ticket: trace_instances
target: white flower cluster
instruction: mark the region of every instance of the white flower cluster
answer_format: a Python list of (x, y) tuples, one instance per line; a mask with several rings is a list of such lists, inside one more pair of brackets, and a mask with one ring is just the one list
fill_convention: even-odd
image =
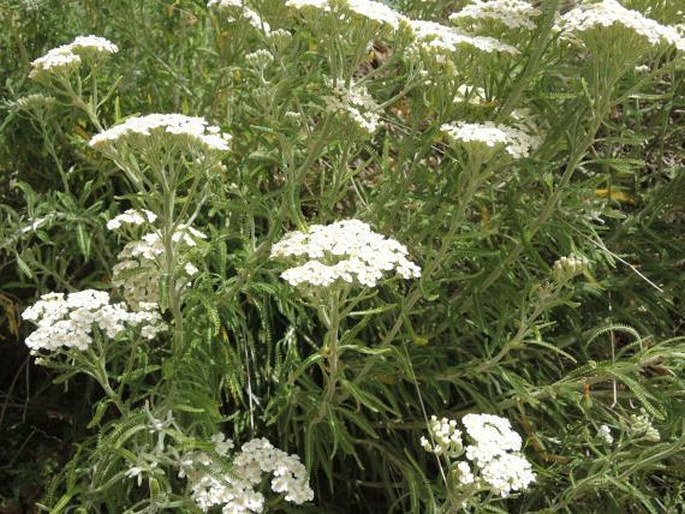
[(327, 287), (338, 281), (349, 283), (356, 283), (374, 288), (385, 272), (394, 271), (405, 279), (420, 277), (420, 267), (407, 259), (408, 252), (405, 246), (394, 240), (373, 232), (367, 224), (354, 219), (340, 221), (329, 225), (312, 225), (307, 232), (295, 231), (287, 234), (272, 247), (271, 258), (305, 257), (311, 259), (303, 264), (284, 271), (280, 276), (293, 286), (305, 284), (317, 287)]
[[(113, 267), (112, 280), (112, 286), (120, 288), (125, 299), (132, 307), (151, 302), (159, 302), (160, 298), (159, 286), (161, 263), (160, 261), (165, 252), (161, 233), (157, 231), (147, 233), (138, 240), (127, 243), (117, 257), (118, 263)], [(180, 224), (172, 236), (172, 241), (184, 247), (196, 247), (198, 239), (206, 239), (206, 235), (192, 227)], [(197, 273), (198, 269), (189, 262), (184, 265), (184, 272), (190, 277)]]
[(560, 282), (566, 281), (581, 273), (588, 268), (589, 262), (584, 256), (568, 255), (570, 256), (563, 256), (555, 261), (552, 268), (552, 272), (555, 279)]
[(284, 3), (287, 7), (291, 7), (297, 9), (304, 9), (308, 8), (319, 9), (325, 11), (330, 11), (330, 6), (328, 0), (288, 0)]
[(120, 140), (124, 140), (133, 136), (149, 137), (153, 134), (163, 134), (188, 138), (209, 150), (224, 151), (228, 150), (228, 143), (232, 137), (228, 134), (221, 132), (219, 127), (209, 125), (203, 117), (191, 117), (179, 114), (151, 114), (144, 116), (134, 116), (92, 137), (89, 143), (94, 148), (106, 148)]
[(49, 109), (56, 104), (56, 100), (54, 97), (45, 95), (40, 93), (36, 93), (27, 95), (16, 100), (15, 105), (19, 108), (28, 111), (44, 111)]
[(470, 0), (472, 2), (459, 11), (450, 15), (449, 20), (453, 22), (458, 22), (462, 20), (495, 20), (512, 29), (519, 28), (530, 30), (534, 30), (536, 26), (534, 19), (540, 15), (541, 11), (530, 3), (522, 0)]
[(630, 424), (628, 428), (628, 432), (631, 437), (642, 437), (651, 442), (659, 442), (661, 438), (659, 431), (655, 428), (646, 412), (642, 411), (640, 415), (632, 414), (629, 417)]
[(427, 451), (439, 455), (460, 455), (463, 449), (462, 438), (462, 432), (458, 429), (456, 420), (450, 420), (444, 417), (439, 420), (434, 414), (431, 418), (428, 428), (431, 440), (421, 436), (420, 442), (422, 447)]
[(475, 143), (485, 145), (492, 148), (503, 144), (507, 152), (515, 159), (527, 157), (531, 152), (540, 146), (541, 140), (538, 136), (526, 133), (521, 129), (491, 122), (475, 123), (457, 122), (459, 123), (446, 123), (441, 126), (441, 131), (447, 135), (449, 139), (464, 144)]
[[(459, 482), (463, 485), (477, 483), (488, 486), (495, 494), (505, 497), (514, 491), (525, 490), (535, 479), (530, 463), (520, 453), (522, 442), (521, 437), (512, 429), (509, 421), (502, 417), (485, 414), (468, 414), (461, 419), (469, 439), (472, 443), (465, 447), (464, 455), (468, 461), (459, 461), (456, 465)], [(444, 418), (439, 421), (433, 416), (429, 425), (429, 431), (436, 444), (434, 446), (422, 437), (421, 444), (427, 451), (450, 458), (459, 457), (462, 453), (463, 444), (461, 438), (462, 434), (455, 421)]]
[(511, 491), (524, 490), (535, 480), (530, 463), (519, 453), (522, 443), (521, 437), (513, 430), (509, 421), (505, 418), (487, 414), (468, 414), (461, 419), (473, 444), (467, 446), (465, 453), (467, 459), (473, 462), (480, 471), (480, 476), (493, 490), (497, 494), (503, 497), (508, 496)]
[(284, 5), (297, 9), (317, 9), (326, 12), (330, 12), (339, 6), (357, 15), (379, 24), (389, 26), (394, 29), (398, 29), (401, 21), (406, 19), (404, 16), (387, 5), (378, 1), (370, 0), (348, 0), (344, 1), (316, 0), (287, 0)]
[[(215, 7), (222, 10), (230, 12), (233, 11), (241, 18), (247, 20), (250, 25), (255, 28), (262, 31), (268, 35), (271, 31), (271, 27), (256, 11), (245, 5), (244, 0), (209, 0), (206, 7), (210, 8)], [(231, 16), (226, 19), (230, 23), (234, 23), (240, 20)]]
[(141, 310), (134, 312), (129, 311), (123, 303), (111, 304), (109, 293), (90, 289), (67, 294), (61, 293), (49, 293), (41, 296), (40, 300), (23, 312), (22, 318), (36, 324), (38, 328), (28, 336), (25, 342), (34, 355), (40, 350), (55, 351), (61, 347), (74, 348), (84, 351), (92, 344), (92, 329), (95, 324), (108, 338), (115, 338), (128, 327), (143, 325), (141, 335), (149, 340), (167, 328), (156, 309), (156, 304), (143, 304)]
[(561, 16), (556, 25), (556, 29), (567, 35), (580, 32), (584, 32), (598, 28), (605, 28), (615, 25), (620, 25), (647, 39), (650, 45), (655, 46), (665, 43), (676, 46), (681, 51), (685, 50), (685, 40), (674, 27), (663, 25), (654, 20), (646, 17), (640, 12), (627, 9), (615, 0), (603, 0), (597, 3), (582, 3), (565, 14)]
[(331, 84), (333, 94), (324, 97), (327, 108), (332, 112), (342, 112), (364, 132), (370, 135), (376, 132), (380, 125), (381, 118), (377, 111), (379, 107), (365, 86), (350, 82), (348, 87), (344, 87), (344, 81), (338, 80), (335, 85)]
[(104, 54), (110, 54), (118, 52), (118, 46), (104, 38), (92, 35), (89, 36), (79, 36), (71, 43), (52, 49), (46, 54), (32, 61), (32, 69), (28, 76), (31, 78), (37, 78), (46, 73), (55, 73), (68, 71), (78, 67), (82, 61), (82, 57)]
[(249, 53), (244, 56), (248, 64), (255, 68), (260, 69), (264, 68), (274, 61), (274, 57), (272, 53), (265, 49), (260, 49), (253, 52)]
[[(296, 455), (290, 455), (275, 447), (265, 438), (251, 440), (244, 444), (234, 458), (230, 474), (223, 473), (221, 467), (207, 454), (197, 453), (184, 457), (181, 476), (188, 476), (192, 492), (191, 496), (200, 509), (206, 512), (212, 507), (222, 505), (222, 512), (226, 514), (259, 513), (263, 511), (265, 499), (261, 492), (255, 491), (255, 487), (261, 483), (264, 473), (273, 475), (270, 485), (273, 492), (284, 495), (286, 501), (298, 504), (313, 500), (315, 494), (308, 484), (309, 478), (307, 470)], [(221, 444), (219, 454), (226, 456), (233, 443), (229, 441), (224, 441), (222, 437), (212, 438), (214, 444)]]
[(349, 10), (356, 14), (383, 25), (387, 25), (395, 29), (399, 28), (400, 22), (406, 19), (403, 15), (386, 5), (380, 2), (371, 0), (347, 0)]
[(614, 439), (611, 433), (611, 429), (606, 425), (601, 425), (598, 430), (597, 437), (603, 442), (608, 445), (610, 445), (613, 443)]
[(123, 224), (140, 225), (146, 223), (152, 223), (157, 219), (157, 215), (150, 211), (144, 210), (128, 209), (122, 214), (116, 216), (108, 221), (106, 225), (107, 229), (114, 231), (119, 229)]
[(519, 52), (516, 48), (491, 37), (470, 35), (460, 32), (454, 28), (440, 24), (436, 22), (419, 20), (408, 20), (408, 23), (413, 32), (415, 39), (413, 46), (414, 49), (423, 49), (430, 52), (445, 53), (451, 53), (455, 52), (463, 45), (470, 46), (487, 53), (499, 52), (503, 52), (511, 54), (518, 54)]

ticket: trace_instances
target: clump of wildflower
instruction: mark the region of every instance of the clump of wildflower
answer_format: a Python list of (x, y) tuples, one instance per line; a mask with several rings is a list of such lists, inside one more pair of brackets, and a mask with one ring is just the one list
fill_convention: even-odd
[(566, 282), (584, 271), (588, 268), (589, 262), (584, 256), (570, 255), (568, 256), (563, 256), (555, 261), (552, 268), (553, 277), (559, 282)]
[(373, 232), (367, 224), (354, 219), (340, 221), (329, 225), (312, 225), (307, 232), (295, 231), (287, 234), (272, 247), (271, 259), (296, 258), (308, 258), (307, 262), (282, 272), (281, 277), (293, 286), (306, 285), (317, 287), (327, 287), (339, 281), (348, 284), (359, 284), (374, 288), (386, 272), (393, 271), (405, 279), (420, 277), (420, 267), (407, 259), (408, 252), (405, 246), (394, 240)]
[(487, 414), (468, 414), (461, 419), (473, 444), (466, 447), (466, 457), (481, 466), (495, 458), (509, 451), (520, 451), (522, 443), (521, 437), (513, 430), (509, 421), (505, 418)]
[(610, 445), (613, 443), (614, 439), (611, 433), (611, 429), (606, 425), (601, 425), (597, 432), (597, 437), (603, 442), (608, 445)]
[(377, 112), (379, 107), (365, 86), (355, 83), (351, 81), (347, 87), (342, 80), (338, 80), (332, 85), (332, 94), (324, 98), (327, 108), (332, 112), (339, 112), (343, 113), (361, 130), (370, 135), (376, 132), (380, 125), (381, 118)]
[(602, 0), (601, 2), (588, 4), (584, 2), (561, 16), (556, 25), (557, 30), (567, 37), (596, 29), (602, 29), (614, 26), (620, 26), (630, 30), (645, 39), (650, 45), (655, 46), (665, 43), (676, 46), (678, 50), (685, 50), (685, 40), (674, 27), (666, 26), (646, 17), (640, 12), (627, 9), (615, 0)]
[[(421, 444), (427, 451), (446, 458), (454, 467), (459, 484), (464, 485), (476, 484), (481, 487), (485, 487), (504, 498), (512, 492), (527, 489), (535, 479), (531, 465), (524, 456), (520, 454), (522, 443), (521, 437), (513, 430), (509, 421), (502, 417), (485, 414), (468, 414), (461, 419), (468, 439), (472, 443), (463, 448), (462, 433), (457, 427), (456, 421), (444, 418), (439, 421), (433, 416), (429, 425), (429, 431), (435, 444), (430, 444), (426, 438), (422, 438)], [(464, 455), (467, 460), (454, 460)]]
[(511, 29), (522, 28), (528, 30), (534, 30), (536, 26), (534, 19), (541, 14), (540, 10), (528, 2), (521, 0), (471, 0), (471, 2), (459, 11), (451, 14), (448, 19), (453, 22), (458, 22), (464, 20), (494, 20), (503, 24)]
[(446, 123), (441, 126), (441, 130), (450, 140), (467, 145), (472, 144), (483, 145), (492, 148), (502, 145), (505, 149), (515, 160), (526, 157), (541, 145), (541, 140), (538, 136), (526, 133), (521, 129), (491, 122), (475, 123), (457, 122), (459, 123)]
[[(241, 451), (234, 456), (231, 472), (226, 474), (217, 461), (205, 453), (198, 453), (187, 455), (182, 459), (181, 476), (187, 476), (191, 487), (191, 496), (200, 509), (206, 512), (212, 507), (223, 505), (222, 511), (234, 513), (252, 512), (259, 513), (263, 511), (265, 499), (261, 492), (255, 491), (255, 487), (262, 482), (264, 474), (272, 474), (271, 489), (276, 493), (283, 494), (286, 501), (300, 505), (314, 498), (313, 490), (308, 486), (309, 478), (307, 470), (296, 455), (290, 455), (275, 447), (266, 438), (252, 440), (242, 445)], [(227, 456), (232, 442), (219, 438), (211, 438), (223, 444), (220, 455)]]
[(152, 223), (157, 219), (157, 215), (151, 211), (145, 210), (128, 209), (122, 214), (116, 216), (108, 221), (106, 225), (107, 229), (114, 231), (119, 229), (123, 224), (138, 225), (146, 223)]
[(204, 150), (219, 151), (225, 151), (229, 148), (228, 143), (232, 137), (228, 134), (220, 132), (219, 127), (209, 125), (203, 117), (191, 117), (179, 114), (151, 114), (149, 115), (132, 117), (92, 137), (89, 143), (93, 148), (106, 150), (119, 143), (138, 138), (150, 138), (158, 136), (167, 137), (188, 141), (192, 144), (199, 144)]
[(421, 437), (420, 442), (422, 446), (426, 451), (439, 455), (460, 455), (463, 449), (462, 436), (462, 432), (458, 429), (456, 420), (450, 420), (444, 417), (438, 421), (437, 416), (433, 415), (429, 423), (428, 429), (430, 436), (430, 440), (425, 437)]
[(326, 11), (330, 11), (330, 6), (328, 0), (288, 0), (285, 2), (285, 6), (297, 9), (307, 9), (311, 8)]
[(274, 57), (272, 53), (265, 49), (260, 49), (256, 51), (245, 55), (245, 58), (248, 64), (253, 67), (259, 69), (263, 69), (274, 61)]
[[(118, 261), (112, 268), (112, 286), (120, 288), (125, 299), (129, 305), (136, 307), (142, 303), (159, 302), (160, 298), (159, 282), (162, 265), (162, 257), (165, 253), (164, 243), (160, 232), (156, 231), (147, 233), (138, 240), (127, 243), (117, 257)], [(195, 247), (200, 239), (206, 239), (206, 235), (192, 227), (180, 224), (170, 239), (184, 249)], [(189, 278), (199, 271), (192, 263), (185, 263), (182, 269)]]
[(415, 39), (412, 45), (412, 50), (425, 50), (430, 53), (456, 53), (460, 47), (465, 45), (487, 53), (502, 52), (513, 54), (519, 54), (518, 50), (512, 46), (491, 37), (470, 35), (459, 31), (453, 27), (446, 26), (436, 22), (420, 20), (408, 20), (408, 24), (412, 31)]
[[(255, 29), (260, 30), (267, 34), (271, 33), (271, 26), (264, 20), (260, 14), (244, 4), (244, 0), (210, 0), (207, 4), (207, 8), (216, 8), (228, 14), (226, 21), (230, 23), (234, 23), (238, 22), (242, 19), (246, 20)], [(232, 13), (236, 16), (231, 16)]]
[(371, 0), (347, 0), (347, 6), (349, 10), (358, 15), (382, 25), (387, 25), (396, 30), (399, 26), (401, 21), (407, 18), (388, 6), (380, 2)]
[(37, 79), (46, 74), (55, 73), (65, 74), (79, 67), (83, 58), (89, 58), (118, 52), (117, 45), (104, 38), (91, 35), (89, 36), (79, 36), (72, 42), (50, 50), (43, 56), (36, 59), (31, 63), (32, 67), (29, 77), (33, 79)]
[(97, 326), (108, 338), (115, 338), (127, 328), (144, 325), (141, 333), (146, 339), (151, 339), (166, 328), (154, 304), (144, 304), (142, 309), (135, 312), (129, 311), (124, 303), (110, 304), (110, 295), (106, 292), (89, 289), (68, 294), (60, 293), (49, 293), (41, 296), (40, 300), (23, 312), (22, 318), (36, 324), (38, 328), (28, 336), (25, 342), (34, 355), (40, 350), (55, 351), (61, 347), (74, 348), (83, 351), (87, 350), (92, 343), (93, 326)]
[(639, 414), (631, 414), (629, 417), (630, 424), (628, 428), (628, 434), (632, 437), (644, 437), (647, 441), (654, 442), (660, 441), (661, 437), (659, 431), (654, 427), (650, 418), (644, 410)]
[(378, 24), (390, 26), (394, 29), (398, 29), (401, 21), (406, 19), (404, 16), (387, 5), (378, 1), (370, 0), (345, 0), (341, 1), (319, 0), (288, 0), (285, 4), (286, 6), (297, 9), (315, 9), (330, 13), (339, 7), (355, 15)]
[(26, 111), (43, 112), (49, 110), (55, 105), (56, 101), (54, 97), (45, 95), (40, 93), (36, 93), (27, 95), (16, 100), (15, 104), (18, 108)]

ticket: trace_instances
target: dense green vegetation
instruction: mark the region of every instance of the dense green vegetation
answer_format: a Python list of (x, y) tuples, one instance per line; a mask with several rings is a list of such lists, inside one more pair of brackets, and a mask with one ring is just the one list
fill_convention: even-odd
[[(484, 39), (457, 43), (452, 52), (438, 48), (405, 21), (380, 23), (335, 0), (331, 11), (290, 6), (280, 0), (245, 0), (245, 7), (210, 7), (202, 0), (108, 1), (0, 0), (0, 440), (0, 512), (201, 512), (191, 488), (197, 473), (230, 473), (232, 458), (210, 439), (220, 432), (237, 445), (262, 437), (306, 465), (315, 499), (298, 506), (261, 484), (268, 512), (378, 513), (489, 512), (678, 512), (685, 504), (685, 172), (685, 48), (658, 38), (654, 42), (619, 23), (578, 32), (556, 30), (577, 2), (539, 1), (530, 28), (512, 28), (494, 19), (454, 19), (461, 30), (509, 45), (490, 52)], [(31, 356), (25, 343), (37, 326), (20, 316), (44, 294), (94, 290), (109, 292), (113, 302), (128, 300), (140, 270), (118, 272), (122, 248), (156, 229), (163, 248), (151, 268), (161, 316), (170, 329), (148, 340), (132, 327), (110, 338), (97, 328), (88, 351), (65, 347)], [(328, 287), (295, 287), (280, 275), (298, 259), (270, 258), (275, 244), (287, 233), (348, 219), (361, 219), (376, 232), (407, 246), (407, 259), (421, 267), (421, 277), (405, 278), (389, 273), (373, 287), (338, 280)], [(468, 412), (508, 418), (537, 479), (529, 488), (504, 498), (484, 481), (469, 489), (453, 461), (424, 450), (431, 415), (460, 421)], [(171, 113), (202, 117), (232, 137), (229, 152), (218, 152), (169, 134), (97, 146), (90, 139), (136, 114)], [(118, 45), (116, 54), (83, 56), (79, 68), (30, 75), (35, 59), (83, 34), (101, 36)], [(391, 5), (408, 18), (445, 23), (468, 2), (397, 0)], [(464, 140), (459, 122), (514, 127), (523, 134), (515, 150), (496, 138), (489, 144)], [(625, 0), (621, 4), (665, 25), (685, 24), (683, 10), (668, 0)], [(152, 210), (159, 218), (150, 228), (108, 229), (106, 223), (130, 208)], [(185, 222), (208, 237), (184, 245), (171, 239)], [(183, 463), (203, 452), (218, 462), (186, 472)]]

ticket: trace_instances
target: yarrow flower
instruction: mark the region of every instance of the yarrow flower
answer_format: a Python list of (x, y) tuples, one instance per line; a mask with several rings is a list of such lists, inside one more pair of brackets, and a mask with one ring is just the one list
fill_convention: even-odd
[(300, 265), (282, 272), (281, 277), (293, 286), (306, 285), (317, 287), (327, 287), (339, 281), (350, 284), (356, 283), (374, 288), (386, 272), (394, 271), (405, 279), (420, 277), (420, 267), (407, 259), (408, 252), (405, 246), (394, 240), (373, 232), (367, 224), (354, 219), (340, 221), (329, 225), (311, 225), (308, 232), (295, 231), (287, 234), (272, 247), (271, 259), (304, 258), (311, 259)]
[(92, 343), (93, 326), (97, 326), (108, 338), (115, 338), (129, 327), (143, 326), (141, 335), (150, 340), (167, 327), (162, 321), (155, 304), (144, 304), (141, 310), (134, 312), (129, 310), (124, 303), (110, 304), (110, 295), (106, 292), (89, 289), (68, 294), (60, 293), (49, 293), (41, 296), (41, 299), (22, 313), (22, 318), (36, 324), (38, 328), (28, 336), (25, 342), (34, 355), (40, 350), (55, 351), (61, 347), (74, 348), (83, 351), (87, 350)]
[(401, 21), (406, 19), (406, 17), (385, 4), (374, 0), (344, 0), (340, 1), (320, 0), (288, 0), (284, 5), (297, 9), (317, 9), (326, 12), (330, 12), (339, 7), (352, 13), (353, 14), (382, 25), (386, 25), (398, 30)]
[[(466, 436), (472, 443), (464, 447), (462, 440), (464, 432), (458, 429), (457, 421), (445, 418), (438, 420), (436, 416), (432, 416), (428, 427), (432, 442), (424, 437), (420, 438), (423, 448), (430, 452), (447, 459), (448, 463), (452, 464), (459, 484), (464, 485), (476, 484), (480, 486), (486, 486), (493, 492), (505, 498), (513, 491), (525, 490), (535, 479), (531, 465), (524, 456), (520, 454), (522, 443), (521, 437), (512, 429), (509, 421), (502, 417), (486, 414), (468, 414), (462, 418)], [(461, 456), (465, 456), (467, 460), (458, 460)]]
[(370, 135), (376, 132), (380, 125), (381, 117), (377, 112), (379, 107), (365, 86), (357, 84), (351, 81), (348, 87), (345, 86), (343, 80), (337, 80), (335, 84), (329, 83), (332, 88), (332, 95), (329, 95), (324, 98), (328, 109), (332, 112), (342, 112), (364, 132)]
[[(165, 252), (162, 236), (159, 231), (146, 233), (138, 240), (127, 243), (117, 257), (118, 261), (112, 268), (112, 286), (120, 289), (128, 304), (135, 307), (142, 303), (159, 302), (160, 298), (159, 284), (161, 265), (161, 259)], [(192, 227), (180, 224), (172, 236), (171, 240), (185, 250), (197, 246), (198, 240), (206, 239), (206, 235)], [(192, 263), (187, 262), (182, 268), (187, 280), (199, 271)]]
[(606, 28), (613, 26), (622, 26), (632, 31), (647, 40), (650, 45), (656, 46), (664, 43), (674, 45), (678, 50), (685, 51), (685, 40), (674, 27), (662, 25), (656, 21), (646, 17), (640, 12), (627, 9), (615, 0), (603, 0), (597, 3), (583, 3), (561, 16), (556, 25), (556, 29), (560, 31), (567, 36), (592, 30)]
[(256, 51), (245, 55), (245, 58), (248, 64), (255, 68), (262, 69), (264, 68), (274, 61), (274, 57), (272, 53), (265, 49), (260, 49)]
[[(254, 490), (262, 481), (264, 474), (272, 474), (271, 488), (275, 493), (284, 494), (285, 500), (299, 505), (314, 499), (313, 490), (308, 486), (309, 478), (307, 470), (296, 455), (290, 455), (275, 447), (266, 438), (252, 440), (242, 445), (241, 451), (234, 456), (231, 472), (227, 474), (213, 458), (203, 452), (183, 456), (180, 476), (188, 476), (191, 487), (191, 496), (200, 509), (206, 512), (212, 507), (222, 505), (222, 513), (259, 513), (263, 511), (265, 499), (262, 493)], [(213, 437), (212, 442), (223, 445), (217, 453), (226, 457), (233, 443), (229, 440), (224, 441), (223, 437)]]
[(179, 114), (148, 114), (150, 115), (132, 117), (92, 137), (89, 142), (90, 146), (99, 149), (107, 149), (121, 141), (125, 141), (131, 138), (148, 138), (157, 135), (164, 135), (164, 137), (181, 138), (192, 141), (207, 150), (220, 151), (228, 151), (231, 137), (228, 133), (221, 133), (219, 127), (209, 125), (203, 117), (191, 117)]
[(71, 43), (52, 49), (46, 54), (32, 61), (32, 69), (28, 76), (34, 80), (47, 73), (65, 73), (78, 67), (84, 58), (110, 54), (118, 52), (117, 45), (104, 38), (91, 35), (89, 36), (79, 36)]
[(462, 20), (494, 20), (499, 22), (512, 29), (519, 28), (530, 30), (534, 30), (536, 26), (534, 19), (541, 14), (540, 10), (528, 2), (521, 0), (471, 0), (471, 2), (459, 11), (451, 14), (448, 19), (453, 22), (458, 22)]
[(468, 414), (461, 419), (473, 444), (466, 446), (466, 457), (470, 460), (482, 465), (490, 461), (495, 457), (502, 455), (510, 451), (517, 451), (521, 450), (522, 440), (520, 435), (513, 430), (509, 421), (505, 418), (487, 414)]
[(601, 425), (598, 430), (597, 437), (606, 444), (609, 445), (613, 443), (614, 439), (611, 433), (611, 429), (606, 425)]
[(457, 122), (459, 123), (446, 123), (441, 126), (441, 130), (450, 140), (464, 144), (476, 143), (492, 148), (502, 144), (506, 151), (515, 159), (527, 157), (531, 152), (540, 146), (541, 140), (538, 136), (529, 134), (518, 128), (508, 126), (491, 122), (476, 123)]
[(428, 429), (430, 436), (430, 440), (425, 437), (420, 438), (420, 442), (422, 446), (426, 451), (439, 455), (447, 454), (448, 455), (460, 455), (463, 449), (462, 432), (457, 427), (457, 422), (444, 417), (440, 420), (433, 414), (429, 423)]
[(116, 216), (107, 222), (106, 226), (108, 230), (118, 230), (123, 224), (140, 225), (146, 223), (152, 223), (157, 219), (157, 215), (150, 211), (144, 210), (128, 209), (122, 214)]
[(556, 260), (553, 265), (552, 268), (553, 277), (559, 282), (564, 282), (581, 273), (588, 268), (589, 262), (584, 256), (570, 255), (568, 256), (563, 256)]
[[(216, 8), (229, 13), (233, 12), (240, 18), (247, 20), (250, 25), (255, 28), (262, 31), (268, 35), (271, 31), (271, 26), (262, 18), (260, 14), (244, 4), (244, 0), (210, 0), (207, 4), (207, 8)], [(229, 16), (226, 20), (230, 23), (234, 23), (240, 21), (239, 19)]]
[(463, 45), (475, 48), (486, 53), (501, 52), (512, 54), (520, 53), (516, 48), (491, 37), (470, 35), (461, 32), (454, 28), (430, 21), (418, 20), (408, 20), (408, 24), (414, 34), (415, 40), (413, 44), (414, 50), (423, 49), (429, 52), (446, 53), (454, 53)]
[(44, 112), (50, 109), (56, 104), (56, 100), (54, 97), (45, 95), (40, 93), (36, 93), (27, 95), (16, 100), (15, 104), (17, 107), (26, 111)]
[(654, 442), (660, 441), (661, 437), (659, 431), (654, 427), (650, 418), (643, 409), (640, 414), (631, 414), (629, 417), (630, 424), (628, 428), (628, 432), (631, 437), (644, 437), (647, 441)]

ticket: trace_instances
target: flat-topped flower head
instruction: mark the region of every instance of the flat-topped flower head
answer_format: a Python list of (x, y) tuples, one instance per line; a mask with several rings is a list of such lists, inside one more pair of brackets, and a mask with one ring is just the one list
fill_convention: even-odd
[(531, 483), (535, 482), (535, 477), (530, 462), (524, 457), (517, 453), (505, 453), (491, 460), (481, 467), (480, 471), (480, 475), (483, 481), (488, 484), (493, 493), (505, 498), (512, 492), (523, 490), (527, 489)]
[(285, 5), (292, 8), (303, 10), (319, 10), (323, 12), (338, 12), (339, 9), (343, 14), (346, 11), (353, 15), (378, 24), (388, 26), (394, 29), (398, 29), (401, 21), (406, 19), (406, 17), (385, 4), (374, 0), (287, 0)]
[(429, 422), (428, 429), (430, 436), (430, 440), (424, 437), (421, 438), (420, 443), (425, 450), (436, 455), (458, 455), (462, 453), (463, 448), (462, 435), (462, 431), (457, 428), (457, 422), (444, 417), (439, 420), (434, 414)]
[[(139, 239), (127, 243), (117, 257), (118, 261), (112, 268), (112, 286), (120, 289), (123, 296), (129, 305), (135, 308), (142, 304), (152, 302), (157, 304), (160, 300), (160, 294), (159, 283), (162, 269), (161, 260), (165, 253), (161, 232), (156, 231), (147, 233)], [(199, 240), (206, 239), (206, 235), (190, 226), (180, 224), (170, 239), (180, 247), (185, 254), (190, 248), (197, 246)], [(178, 271), (182, 283), (186, 283), (199, 271), (191, 262), (184, 262)]]
[(673, 45), (680, 50), (685, 50), (685, 39), (680, 35), (675, 27), (663, 25), (654, 20), (646, 17), (638, 11), (627, 9), (615, 0), (603, 0), (597, 3), (583, 3), (561, 16), (556, 25), (557, 30), (561, 31), (562, 35), (569, 37), (593, 30), (605, 30), (613, 26), (623, 27), (646, 39), (649, 44), (653, 46), (664, 44)]
[(520, 28), (533, 31), (536, 27), (535, 20), (542, 12), (530, 3), (522, 0), (471, 0), (471, 2), (459, 11), (451, 14), (449, 18), (451, 22), (458, 23), (465, 21), (484, 20), (494, 20), (512, 29)]
[(471, 35), (461, 32), (454, 28), (436, 22), (420, 20), (408, 20), (407, 22), (414, 35), (413, 48), (438, 53), (455, 53), (462, 47), (470, 47), (486, 53), (502, 52), (512, 54), (520, 53), (516, 48), (491, 37)]
[(220, 132), (219, 127), (209, 125), (203, 117), (192, 117), (179, 114), (148, 114), (150, 115), (132, 117), (92, 137), (89, 143), (93, 148), (106, 150), (121, 143), (138, 142), (145, 145), (141, 140), (156, 137), (166, 138), (172, 141), (185, 142), (189, 145), (196, 145), (205, 150), (223, 152), (229, 149), (230, 134)]
[(466, 446), (466, 456), (469, 460), (474, 461), (481, 466), (498, 456), (511, 451), (517, 452), (521, 449), (522, 439), (512, 428), (510, 422), (505, 418), (488, 414), (468, 414), (461, 418), (467, 433), (473, 444)]
[(368, 91), (366, 87), (351, 81), (349, 85), (345, 86), (343, 80), (338, 80), (334, 86), (330, 80), (329, 83), (333, 94), (324, 97), (327, 107), (330, 112), (339, 113), (343, 114), (364, 133), (371, 135), (380, 127), (381, 117), (378, 112), (380, 108)]
[(223, 13), (227, 14), (226, 21), (230, 23), (238, 23), (244, 19), (253, 27), (258, 30), (262, 31), (267, 35), (271, 33), (271, 26), (262, 17), (258, 12), (245, 5), (244, 0), (209, 0), (206, 7), (217, 9)]
[(108, 230), (117, 231), (123, 224), (134, 225), (141, 225), (145, 223), (152, 223), (157, 219), (157, 215), (149, 210), (144, 210), (128, 209), (123, 213), (116, 216), (107, 222), (106, 226)]
[(50, 50), (43, 56), (36, 59), (31, 63), (32, 67), (29, 77), (33, 79), (37, 79), (47, 74), (66, 74), (79, 67), (83, 59), (87, 58), (91, 59), (118, 52), (118, 46), (103, 37), (89, 35), (91, 36), (79, 36), (72, 42)]
[(67, 294), (59, 293), (49, 293), (41, 296), (40, 300), (23, 312), (22, 318), (36, 324), (38, 328), (26, 338), (25, 343), (31, 350), (32, 355), (42, 350), (55, 351), (62, 347), (73, 348), (83, 351), (87, 350), (92, 343), (93, 327), (97, 326), (107, 337), (114, 338), (129, 327), (142, 326), (141, 336), (150, 339), (166, 328), (154, 304), (145, 304), (140, 311), (130, 311), (124, 303), (110, 304), (110, 297), (107, 292), (92, 290), (86, 290)]
[[(211, 507), (222, 506), (223, 513), (262, 513), (265, 505), (264, 494), (254, 489), (264, 482), (264, 475), (271, 475), (270, 489), (275, 493), (284, 495), (285, 501), (300, 505), (314, 499), (314, 493), (309, 484), (309, 474), (297, 455), (290, 455), (274, 446), (265, 438), (257, 438), (243, 444), (239, 452), (234, 455), (232, 469), (228, 474), (216, 459), (205, 453), (196, 452), (182, 456), (180, 477), (187, 477), (191, 488), (191, 497), (198, 507), (206, 513)], [(232, 446), (232, 440), (230, 444), (222, 455), (226, 455)], [(227, 444), (221, 439), (222, 444)]]
[[(460, 420), (465, 428), (463, 433), (458, 427), (457, 421), (444, 418), (438, 420), (437, 416), (432, 416), (428, 426), (431, 441), (422, 436), (420, 443), (424, 449), (444, 459), (455, 474), (458, 483), (462, 485), (476, 485), (480, 489), (487, 489), (502, 497), (506, 497), (513, 491), (526, 490), (535, 479), (530, 462), (519, 451), (522, 445), (521, 437), (513, 430), (509, 421), (505, 418), (487, 414), (468, 414)], [(463, 438), (473, 443), (464, 447)]]
[(441, 131), (452, 141), (467, 147), (472, 144), (481, 145), (491, 148), (502, 146), (512, 158), (517, 159), (529, 156), (531, 152), (540, 146), (541, 140), (538, 136), (529, 134), (520, 129), (492, 122), (474, 123), (459, 122), (441, 125)]
[(349, 10), (358, 15), (382, 25), (387, 25), (396, 30), (399, 26), (401, 21), (407, 18), (405, 16), (386, 5), (380, 2), (371, 0), (347, 0), (347, 6)]
[(408, 252), (405, 246), (394, 240), (373, 232), (367, 224), (355, 219), (338, 221), (330, 225), (311, 225), (308, 232), (295, 231), (287, 234), (272, 247), (271, 259), (291, 259), (302, 263), (283, 272), (280, 276), (293, 286), (307, 285), (317, 287), (328, 287), (336, 283), (358, 284), (374, 288), (387, 272), (393, 272), (406, 279), (420, 277), (420, 268), (407, 258)]

